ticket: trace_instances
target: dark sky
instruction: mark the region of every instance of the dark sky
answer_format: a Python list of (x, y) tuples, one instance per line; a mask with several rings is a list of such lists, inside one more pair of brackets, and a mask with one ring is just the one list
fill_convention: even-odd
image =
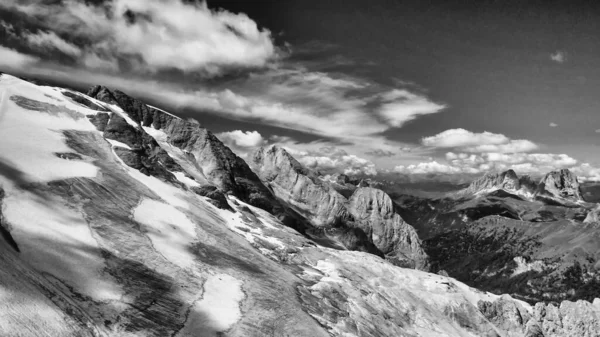
[[(208, 5), (244, 12), (275, 33), (283, 33), (278, 38), (298, 47), (316, 40), (337, 45), (329, 53), (343, 55), (359, 63), (341, 70), (358, 74), (388, 84), (395, 78), (416, 83), (427, 90), (430, 97), (448, 104), (449, 108), (442, 113), (422, 117), (412, 122), (409, 128), (387, 131), (396, 139), (413, 142), (426, 135), (431, 135), (447, 129), (460, 127), (475, 131), (487, 131), (501, 133), (513, 138), (527, 138), (554, 148), (567, 149), (575, 156), (597, 156), (600, 135), (594, 131), (600, 127), (600, 4), (596, 1), (467, 1), (430, 0), (426, 1), (361, 1), (351, 0), (305, 1), (286, 0), (282, 1), (210, 1)], [(551, 62), (550, 55), (561, 50), (567, 55), (564, 63)], [(549, 128), (550, 123), (558, 124), (557, 128)]]

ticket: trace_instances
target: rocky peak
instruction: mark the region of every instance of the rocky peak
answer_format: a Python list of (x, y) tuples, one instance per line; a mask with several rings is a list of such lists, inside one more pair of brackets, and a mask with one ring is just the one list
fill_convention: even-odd
[(353, 237), (351, 241), (360, 241), (365, 237), (376, 249), (378, 253), (395, 264), (406, 267), (422, 269), (427, 269), (427, 257), (421, 247), (420, 241), (414, 229), (409, 225), (395, 212), (394, 205), (390, 197), (382, 191), (374, 188), (364, 187), (356, 189), (348, 200), (330, 184), (319, 179), (316, 173), (304, 167), (285, 150), (276, 146), (270, 146), (258, 150), (252, 157), (251, 164), (260, 177), (271, 189), (276, 196), (308, 219), (315, 228), (328, 230), (335, 228), (345, 231), (345, 235)]
[(250, 164), (261, 178), (273, 191), (276, 196), (292, 206), (297, 211), (306, 216), (311, 223), (318, 227), (327, 227), (345, 220), (348, 216), (345, 206), (347, 199), (318, 178), (314, 172), (306, 168), (301, 164), (283, 148), (277, 146), (261, 147), (251, 158)]
[(508, 191), (518, 191), (521, 187), (519, 178), (515, 172), (511, 169), (506, 171), (498, 173), (488, 173), (472, 182), (468, 187), (458, 193), (461, 196), (475, 195), (475, 194), (492, 190), (501, 189)]
[(349, 212), (354, 217), (356, 225), (363, 230), (372, 241), (375, 246), (384, 254), (387, 259), (400, 266), (421, 269), (428, 269), (428, 259), (426, 254), (422, 248), (420, 240), (414, 228), (408, 224), (397, 214), (392, 200), (386, 193), (379, 189), (368, 187), (360, 187), (355, 190), (349, 201)]
[(589, 211), (585, 219), (584, 218), (584, 223), (600, 223), (600, 204), (598, 204), (595, 208)]
[(572, 201), (582, 201), (583, 199), (577, 178), (569, 169), (562, 169), (558, 171), (553, 171), (545, 175), (538, 186), (536, 194), (547, 197), (565, 199)]
[[(175, 147), (182, 151), (185, 155), (172, 155), (177, 164), (186, 169), (187, 173), (193, 176), (204, 179), (222, 191), (232, 193), (244, 201), (273, 213), (281, 212), (281, 206), (246, 163), (236, 155), (213, 134), (197, 123), (184, 120), (157, 109), (148, 106), (143, 102), (120, 91), (112, 91), (105, 87), (95, 86), (88, 91), (88, 95), (101, 101), (119, 106), (131, 119), (141, 126), (158, 130), (166, 135), (166, 140), (162, 138), (158, 144), (163, 150)], [(136, 140), (140, 138), (149, 138), (153, 140), (146, 129), (137, 129), (127, 125), (123, 118), (114, 113), (107, 124), (121, 126), (117, 131), (107, 127), (111, 134), (120, 139), (115, 139), (131, 146), (138, 145)]]

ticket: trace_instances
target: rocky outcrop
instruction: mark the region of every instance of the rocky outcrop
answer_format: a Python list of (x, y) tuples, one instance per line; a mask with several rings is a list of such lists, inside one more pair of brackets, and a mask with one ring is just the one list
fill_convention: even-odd
[(221, 209), (232, 210), (227, 201), (225, 194), (216, 187), (211, 185), (207, 185), (203, 186), (197, 187), (192, 187), (191, 190), (195, 193), (201, 196), (207, 197), (212, 204)]
[[(304, 167), (285, 150), (277, 146), (263, 147), (255, 153), (251, 161), (252, 166), (261, 178), (273, 191), (276, 196), (309, 220), (314, 227), (324, 229), (333, 228), (360, 229), (344, 232), (344, 236), (348, 242), (361, 241), (363, 236), (377, 249), (379, 253), (395, 264), (406, 267), (424, 269), (428, 267), (426, 255), (422, 249), (420, 241), (414, 229), (409, 225), (395, 212), (393, 203), (387, 194), (378, 189), (363, 187), (356, 189), (348, 200), (332, 186), (318, 177), (316, 173)], [(348, 244), (343, 245), (349, 248)]]
[(478, 193), (502, 189), (506, 191), (517, 191), (521, 188), (519, 178), (513, 170), (509, 170), (499, 173), (489, 173), (474, 181), (465, 189), (460, 191), (459, 195), (462, 196), (474, 195)]
[(354, 192), (349, 201), (349, 212), (354, 218), (356, 223), (367, 235), (378, 249), (385, 255), (387, 259), (398, 265), (412, 268), (423, 269), (427, 269), (427, 256), (421, 246), (421, 242), (414, 228), (408, 224), (395, 212), (394, 205), (390, 197), (384, 192), (380, 190), (368, 187), (361, 187)]
[(562, 205), (566, 203), (583, 201), (582, 195), (577, 178), (572, 172), (567, 169), (561, 169), (563, 170), (550, 172), (537, 184), (530, 176), (526, 175), (519, 177), (513, 170), (509, 170), (499, 173), (489, 173), (474, 181), (466, 188), (455, 193), (454, 197), (470, 197), (482, 194), (488, 194), (492, 192), (500, 190), (525, 197), (530, 200), (537, 199), (552, 204)]
[(593, 303), (585, 301), (570, 302), (564, 301), (558, 305), (553, 304), (537, 303), (531, 312), (508, 296), (505, 295), (492, 302), (479, 301), (478, 306), (486, 318), (498, 328), (505, 331), (510, 335), (530, 337), (595, 337), (599, 335), (600, 327), (600, 300), (596, 299)]
[(583, 201), (583, 199), (577, 178), (569, 169), (563, 169), (561, 170), (548, 173), (540, 182), (537, 189), (536, 194), (540, 196), (561, 199), (565, 199), (571, 201)]
[(589, 212), (583, 222), (586, 223), (600, 223), (600, 203), (597, 207), (589, 211)]
[(262, 148), (255, 153), (251, 160), (251, 165), (262, 179), (274, 192), (276, 196), (288, 204), (299, 213), (304, 216), (316, 227), (329, 227), (351, 220), (350, 215), (346, 207), (347, 199), (324, 182), (320, 180), (316, 174), (303, 166), (285, 150), (276, 146)]
[[(233, 194), (252, 205), (262, 208), (273, 213), (281, 213), (281, 206), (246, 163), (235, 154), (209, 131), (201, 127), (198, 123), (184, 120), (157, 109), (148, 106), (141, 101), (117, 90), (112, 91), (102, 86), (96, 86), (89, 90), (88, 95), (106, 103), (116, 105), (124, 111), (134, 122), (138, 123), (141, 129), (149, 127), (162, 132), (166, 135), (167, 145), (175, 147), (185, 152), (185, 158), (175, 158), (179, 161), (184, 160), (196, 171), (203, 176), (213, 185), (224, 192)], [(118, 130), (120, 139), (115, 139), (133, 147), (139, 145), (140, 141), (136, 137), (133, 126), (128, 127), (123, 124), (123, 120), (118, 120), (119, 125), (122, 129)], [(104, 134), (108, 137), (115, 133), (111, 127), (112, 117)], [(152, 138), (144, 132), (145, 136)]]

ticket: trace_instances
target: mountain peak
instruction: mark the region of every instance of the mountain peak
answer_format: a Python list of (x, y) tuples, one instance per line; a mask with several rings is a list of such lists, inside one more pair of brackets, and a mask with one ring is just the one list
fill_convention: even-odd
[(565, 199), (573, 201), (579, 201), (583, 200), (577, 176), (572, 173), (569, 169), (562, 169), (560, 170), (552, 171), (545, 175), (538, 186), (537, 194), (540, 195)]
[(467, 188), (461, 191), (460, 195), (473, 195), (500, 189), (512, 192), (516, 192), (520, 189), (521, 185), (518, 177), (514, 170), (510, 169), (506, 171), (497, 173), (488, 173), (472, 182)]

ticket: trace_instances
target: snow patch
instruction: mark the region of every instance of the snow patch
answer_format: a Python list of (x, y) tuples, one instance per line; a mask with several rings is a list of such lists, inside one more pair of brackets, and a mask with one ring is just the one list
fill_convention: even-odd
[(133, 211), (134, 220), (144, 225), (144, 229), (151, 240), (155, 249), (173, 263), (182, 268), (193, 268), (195, 264), (194, 259), (194, 255), (190, 253), (190, 247), (196, 241), (195, 224), (190, 221), (184, 214), (173, 206), (150, 199), (144, 199)]
[(199, 183), (194, 180), (187, 177), (185, 173), (183, 172), (173, 172), (169, 171), (176, 177), (176, 179), (184, 184), (189, 187), (197, 187), (201, 186)]
[(124, 148), (130, 150), (132, 150), (132, 148), (126, 144), (119, 141), (106, 138), (104, 139), (109, 142), (113, 147), (117, 147)]
[(188, 316), (185, 326), (176, 337), (198, 336), (209, 337), (222, 335), (218, 333), (229, 330), (241, 317), (240, 302), (246, 297), (241, 289), (243, 282), (227, 274), (217, 274), (209, 277), (204, 285), (204, 291), (203, 298), (194, 304)]
[(21, 258), (29, 263), (39, 270), (50, 274), (70, 284), (78, 291), (100, 301), (115, 300), (120, 299), (122, 291), (119, 285), (108, 275), (102, 271), (106, 268), (99, 246), (93, 237), (91, 231), (82, 215), (64, 205), (61, 199), (49, 195), (39, 196), (27, 191), (15, 190), (10, 191), (4, 201), (4, 214), (6, 221), (12, 225), (11, 234), (19, 246)]

